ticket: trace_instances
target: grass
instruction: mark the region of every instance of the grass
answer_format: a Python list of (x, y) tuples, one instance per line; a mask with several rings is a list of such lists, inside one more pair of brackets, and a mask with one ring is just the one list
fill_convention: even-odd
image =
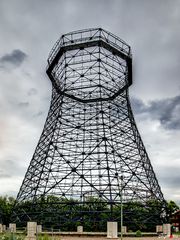
[[(25, 234), (17, 234), (8, 232), (6, 233), (0, 233), (0, 240), (24, 240), (26, 236)], [(55, 239), (53, 237), (48, 235), (49, 234), (38, 234), (37, 239), (38, 240), (51, 240)]]

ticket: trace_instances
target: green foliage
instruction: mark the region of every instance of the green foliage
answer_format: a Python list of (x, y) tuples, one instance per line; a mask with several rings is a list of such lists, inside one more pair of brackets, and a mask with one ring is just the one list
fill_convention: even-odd
[(180, 231), (176, 232), (173, 232), (173, 235), (180, 236)]
[(142, 237), (142, 232), (139, 230), (137, 230), (136, 233), (136, 237)]
[(14, 233), (10, 233), (9, 236), (9, 240), (17, 240), (16, 235)]
[(16, 235), (12, 233), (5, 233), (7, 234), (0, 235), (0, 240), (20, 240), (18, 239), (17, 239)]
[(9, 240), (8, 236), (4, 234), (0, 235), (0, 240)]
[(166, 208), (167, 212), (167, 221), (170, 222), (171, 222), (172, 217), (175, 212), (180, 209), (178, 205), (173, 201), (172, 200), (168, 202), (166, 202), (167, 210)]
[(12, 208), (15, 202), (15, 199), (13, 197), (9, 197), (5, 196), (6, 197), (0, 197), (0, 222), (4, 223), (5, 225), (9, 224), (10, 220), (10, 216), (12, 211)]
[(173, 213), (174, 213), (178, 210), (180, 209), (178, 205), (173, 201), (172, 200), (168, 202), (167, 203), (167, 208), (169, 216), (171, 217)]
[(38, 235), (38, 240), (50, 240), (52, 238), (50, 237), (46, 234), (42, 235)]
[(23, 240), (25, 237), (25, 235), (16, 235), (16, 240)]
[(25, 235), (16, 234), (8, 232), (6, 233), (0, 234), (0, 240), (24, 240), (25, 236)]
[[(95, 197), (86, 197), (86, 203), (81, 203), (74, 199), (68, 199), (64, 197), (50, 196), (43, 197), (45, 196), (40, 197), (34, 203), (30, 200), (22, 202), (16, 203), (15, 211), (21, 216), (23, 216), (24, 226), (30, 218), (39, 223), (42, 223), (45, 228), (59, 229), (63, 231), (76, 231), (78, 225), (83, 225), (84, 231), (106, 231), (106, 224), (110, 217), (110, 204), (101, 198)], [(138, 228), (141, 231), (155, 231), (155, 226), (161, 224), (162, 224), (161, 213), (164, 203), (154, 200), (150, 200), (146, 202), (130, 201), (126, 203), (123, 203), (123, 225), (135, 232)], [(0, 221), (4, 224), (8, 225), (10, 221), (10, 216), (15, 200), (14, 198), (5, 196), (7, 197), (0, 197)], [(121, 204), (113, 204), (113, 213), (110, 218), (120, 223)], [(180, 208), (171, 200), (167, 205), (169, 217), (177, 210)], [(41, 240), (48, 240), (43, 237)]]

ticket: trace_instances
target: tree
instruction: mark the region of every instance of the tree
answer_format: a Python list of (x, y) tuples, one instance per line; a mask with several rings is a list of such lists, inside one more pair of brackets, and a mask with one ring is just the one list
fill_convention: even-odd
[(170, 200), (171, 201), (167, 202), (167, 212), (169, 222), (172, 216), (176, 211), (180, 209), (179, 207), (174, 201)]
[(6, 197), (0, 197), (0, 222), (1, 222), (6, 225), (10, 223), (10, 218), (13, 206), (15, 202), (15, 199), (13, 197), (9, 197), (5, 196)]

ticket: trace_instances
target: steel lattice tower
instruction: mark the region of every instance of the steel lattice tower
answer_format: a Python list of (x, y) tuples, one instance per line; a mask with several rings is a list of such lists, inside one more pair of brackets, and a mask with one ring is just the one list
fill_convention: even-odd
[[(18, 219), (22, 220), (25, 215), (32, 219), (38, 219), (43, 223), (57, 222), (61, 225), (67, 218), (76, 221), (82, 221), (89, 213), (88, 217), (99, 221), (102, 213), (106, 213), (106, 220), (113, 219), (118, 219), (117, 207), (120, 202), (122, 193), (123, 204), (135, 202), (141, 203), (145, 208), (148, 202), (153, 201), (161, 205), (161, 210), (164, 203), (164, 198), (139, 133), (137, 129), (131, 108), (128, 93), (128, 88), (132, 83), (132, 58), (130, 48), (124, 41), (107, 31), (99, 28), (72, 32), (64, 35), (57, 41), (50, 54), (48, 60), (47, 74), (52, 82), (52, 98), (49, 113), (41, 136), (17, 197), (15, 209)], [(160, 211), (156, 209), (159, 215)]]

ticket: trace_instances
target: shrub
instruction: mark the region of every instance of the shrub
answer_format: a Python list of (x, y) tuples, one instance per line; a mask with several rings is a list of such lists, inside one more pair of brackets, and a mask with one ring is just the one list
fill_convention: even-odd
[(142, 232), (139, 230), (137, 230), (136, 233), (136, 237), (142, 237)]

